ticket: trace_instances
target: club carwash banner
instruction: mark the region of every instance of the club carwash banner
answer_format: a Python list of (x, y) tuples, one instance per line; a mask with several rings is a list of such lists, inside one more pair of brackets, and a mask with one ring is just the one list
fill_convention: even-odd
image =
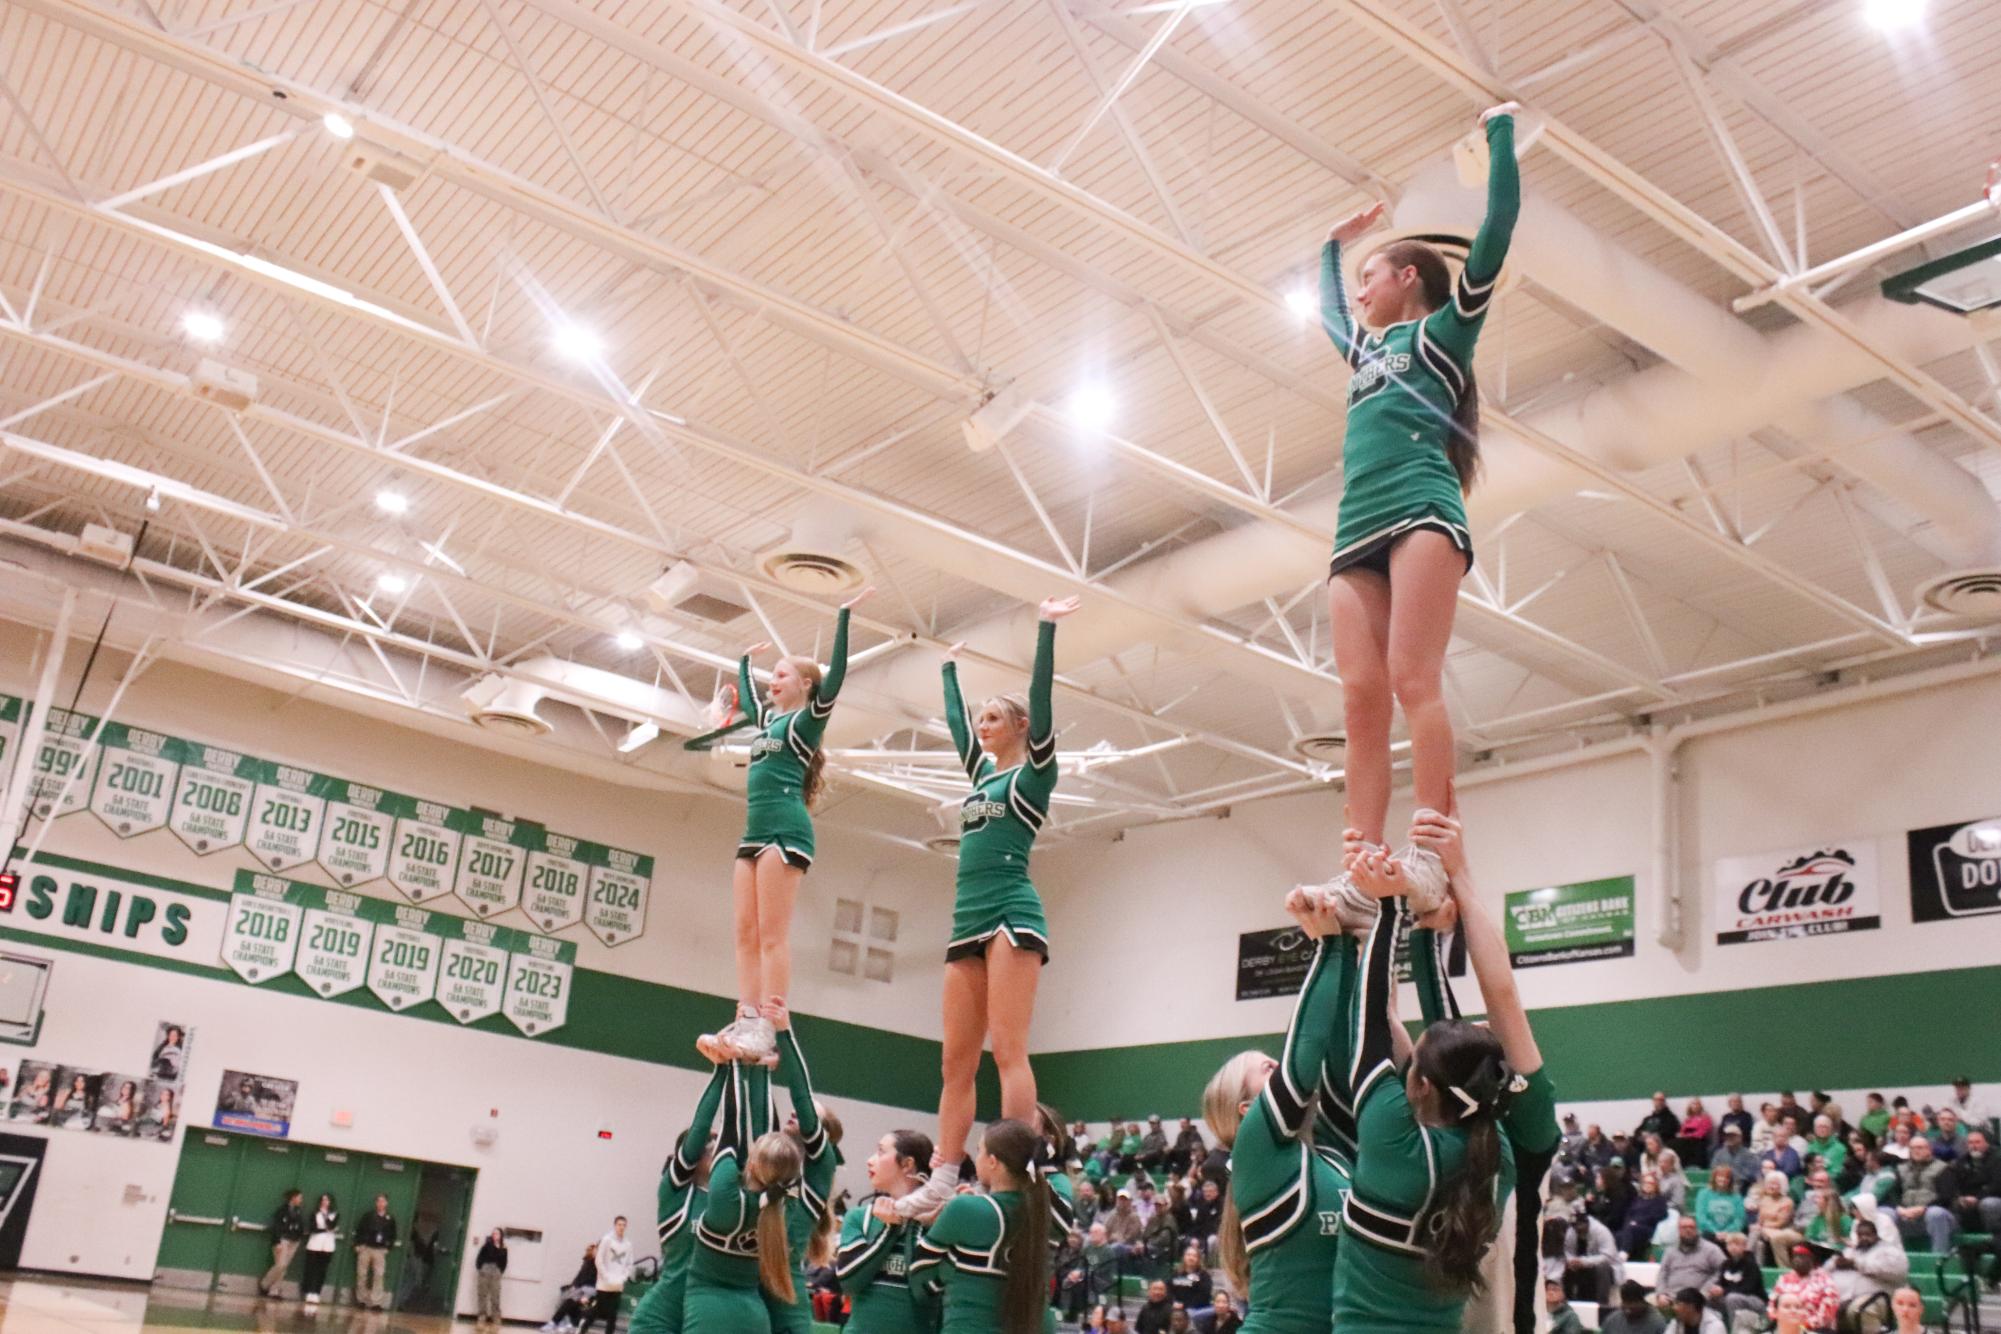
[(1714, 866), (1716, 938), (1720, 945), (1838, 934), (1880, 927), (1880, 880), (1876, 844), (1865, 838), (1720, 860)]
[(1506, 895), (1504, 931), (1513, 966), (1518, 968), (1633, 956), (1635, 947), (1634, 876), (1625, 876), (1511, 892)]

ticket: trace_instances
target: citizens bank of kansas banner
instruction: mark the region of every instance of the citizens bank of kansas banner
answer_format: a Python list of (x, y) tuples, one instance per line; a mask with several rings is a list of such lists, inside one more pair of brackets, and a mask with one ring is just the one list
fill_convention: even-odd
[[(482, 920), (519, 910), (538, 929), (555, 934), (580, 924), (608, 946), (621, 945), (644, 931), (654, 866), (653, 857), (550, 831), (542, 825), (400, 793), (64, 709), (53, 709), (35, 760), (30, 800), (37, 818), (52, 819), (88, 811), (123, 839), (169, 833), (200, 856), (242, 848), (263, 871), (323, 881), (344, 890), (383, 882), (413, 906), (454, 896)], [(33, 707), (17, 697), (0, 695), (0, 762), (9, 762)]]
[(1504, 933), (1513, 966), (1518, 968), (1633, 956), (1635, 947), (1635, 880), (1632, 875), (1507, 893), (1505, 900)]
[(1875, 840), (1859, 838), (1801, 848), (1722, 859), (1715, 864), (1713, 878), (1716, 934), (1719, 945), (1840, 934), (1880, 927), (1880, 878)]
[(1906, 836), (1913, 921), (1936, 922), (2001, 912), (2001, 816), (1954, 824), (1942, 825), (1911, 831)]

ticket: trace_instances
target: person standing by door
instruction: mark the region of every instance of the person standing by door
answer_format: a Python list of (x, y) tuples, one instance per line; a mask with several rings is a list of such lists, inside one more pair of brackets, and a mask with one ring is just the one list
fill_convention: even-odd
[(306, 1242), (302, 1294), (305, 1305), (316, 1308), (319, 1304), (326, 1276), (337, 1247), (339, 1218), (335, 1197), (330, 1193), (323, 1193), (317, 1203)]
[(276, 1295), (283, 1284), (286, 1272), (307, 1230), (302, 1204), (302, 1192), (295, 1188), (287, 1191), (271, 1222), (273, 1264), (259, 1281), (259, 1293), (265, 1296)]
[(397, 1242), (397, 1224), (389, 1212), (387, 1195), (377, 1194), (373, 1212), (365, 1215), (355, 1229), (353, 1239), (356, 1260), (355, 1301), (359, 1305), (380, 1310), (387, 1309), (388, 1299), (384, 1284), (388, 1254)]
[(394, 1303), (395, 1308), (407, 1312), (428, 1310), (432, 1296), (428, 1290), (439, 1252), (440, 1238), (439, 1224), (432, 1215), (420, 1213), (414, 1219), (397, 1296)]
[(627, 1219), (622, 1215), (615, 1218), (612, 1229), (599, 1240), (597, 1251), (597, 1279), (595, 1300), (580, 1327), (579, 1334), (587, 1334), (594, 1322), (604, 1321), (605, 1334), (615, 1334), (624, 1286), (630, 1274), (633, 1261), (633, 1246), (626, 1237)]
[(508, 1253), (503, 1230), (498, 1227), (492, 1229), (476, 1256), (477, 1325), (491, 1323), (497, 1330), (501, 1321), (501, 1281), (507, 1267)]

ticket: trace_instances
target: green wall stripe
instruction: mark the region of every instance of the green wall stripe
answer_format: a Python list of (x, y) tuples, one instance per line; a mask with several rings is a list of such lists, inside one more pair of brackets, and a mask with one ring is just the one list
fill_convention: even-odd
[[(1543, 1009), (1530, 1013), (1539, 1044), (1561, 1100), (1644, 1098), (1663, 1086), (1673, 1095), (1739, 1089), (1883, 1088), (1943, 1084), (1963, 1072), (1978, 1082), (2001, 1080), (2001, 1026), (1992, 1021), (2001, 988), (2001, 965), (1816, 982)], [(1094, 1121), (1199, 1114), (1200, 1094), (1207, 1080), (1226, 1059), (1249, 1046), (1276, 1053), (1284, 1035), (1278, 1034), (1039, 1054), (1034, 1062), (1041, 1096), (1072, 1116)]]
[[(364, 987), (336, 997), (320, 997), (294, 974), (253, 985), (223, 965), (157, 957), (90, 942), (43, 935), (10, 927), (0, 917), (0, 940), (162, 969), (258, 991), (305, 997), (366, 1010), (400, 1021), (414, 1018), (521, 1041), (561, 1046), (656, 1064), (703, 1071), (710, 1068), (693, 1047), (694, 1038), (729, 1021), (733, 999), (575, 966), (569, 1015), (564, 1028), (530, 1039), (499, 1014), (462, 1025), (434, 1002), (408, 1011), (392, 1011)], [(937, 1041), (827, 1018), (795, 1013), (794, 1020), (820, 1091), (921, 1112), (916, 1123), (927, 1127), (938, 1103), (941, 1044)], [(227, 901), (231, 893), (142, 872), (43, 852), (34, 863), (91, 875), (111, 876), (194, 897)], [(989, 1056), (981, 1074), (980, 1116), (990, 1118), (998, 1107), (998, 1081)]]

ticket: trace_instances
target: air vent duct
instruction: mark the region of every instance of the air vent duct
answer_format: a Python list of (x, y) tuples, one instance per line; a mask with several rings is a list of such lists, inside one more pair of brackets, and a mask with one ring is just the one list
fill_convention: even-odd
[(848, 555), (855, 542), (854, 518), (838, 508), (816, 507), (797, 519), (788, 540), (759, 556), (759, 568), (771, 580), (793, 591), (818, 596), (834, 595), (858, 588), (865, 580), (864, 570)]
[(542, 688), (523, 681), (487, 675), (462, 694), (470, 719), (482, 729), (515, 736), (532, 738), (547, 735), (553, 726), (535, 711), (546, 693)]
[(1345, 736), (1332, 732), (1309, 732), (1294, 738), (1290, 746), (1296, 754), (1309, 761), (1339, 767), (1345, 763), (1346, 743)]
[(1986, 621), (2001, 621), (2001, 566), (1952, 571), (1927, 581), (1919, 590), (1919, 597), (1928, 606), (1953, 616)]

